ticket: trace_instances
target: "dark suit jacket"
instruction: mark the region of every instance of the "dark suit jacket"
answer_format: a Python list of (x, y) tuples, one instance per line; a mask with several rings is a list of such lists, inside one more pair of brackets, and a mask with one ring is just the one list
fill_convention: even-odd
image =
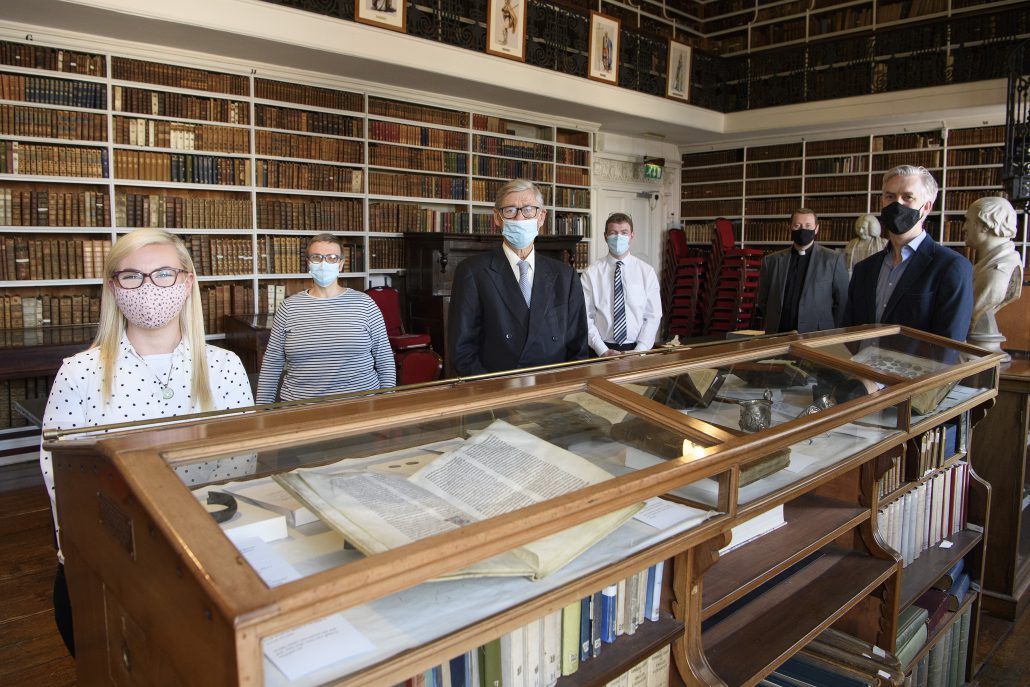
[(500, 247), (490, 252), (467, 258), (458, 265), (453, 282), (448, 322), (449, 362), (457, 375), (469, 375), (588, 358), (587, 331), (584, 297), (579, 277), (573, 268), (537, 252), (530, 308), (526, 305), (511, 267)]
[[(973, 304), (972, 279), (972, 266), (968, 259), (947, 247), (939, 245), (928, 234), (910, 260), (886, 307), (882, 319), (883, 323), (903, 325), (965, 342), (969, 329)], [(877, 322), (875, 296), (878, 277), (885, 256), (892, 249), (889, 242), (884, 250), (858, 263), (853, 270), (844, 322), (845, 326)]]
[[(848, 288), (848, 274), (842, 254), (814, 243), (801, 294), (798, 310), (798, 332), (810, 332), (831, 329), (839, 326), (844, 312)], [(792, 249), (788, 248), (765, 256), (763, 260), (757, 303), (765, 318), (765, 330), (770, 333), (777, 332), (782, 312), (782, 304)]]

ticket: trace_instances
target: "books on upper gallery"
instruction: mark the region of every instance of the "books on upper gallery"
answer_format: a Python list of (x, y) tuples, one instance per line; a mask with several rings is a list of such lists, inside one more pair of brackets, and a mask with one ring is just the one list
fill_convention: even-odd
[[(343, 461), (327, 467), (298, 469), (274, 478), (363, 554), (373, 555), (428, 537), (525, 507), (610, 479), (611, 475), (585, 459), (541, 439), (502, 420), (496, 420), (455, 448), (429, 457), (419, 469), (409, 476), (383, 469), (382, 457)], [(478, 576), (527, 576), (537, 580), (557, 570), (632, 517), (643, 505), (629, 506), (442, 576), (446, 578)]]

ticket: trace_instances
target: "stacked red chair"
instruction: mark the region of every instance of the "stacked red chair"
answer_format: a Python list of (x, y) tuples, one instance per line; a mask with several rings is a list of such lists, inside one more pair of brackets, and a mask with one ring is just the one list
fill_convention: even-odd
[(662, 283), (663, 303), (663, 310), (666, 314), (665, 339), (676, 335), (687, 337), (701, 336), (703, 323), (702, 295), (706, 262), (704, 258), (688, 248), (683, 229), (674, 228), (669, 230), (663, 261)]
[(729, 220), (720, 218), (715, 221), (716, 229), (711, 255), (708, 262), (704, 306), (704, 323), (703, 334), (709, 336), (724, 336), (727, 332), (752, 328), (755, 319), (757, 294), (763, 253), (757, 249), (735, 248), (733, 226)]
[(382, 312), (389, 340), (394, 353), (397, 372), (397, 385), (408, 385), (438, 380), (442, 372), (442, 357), (431, 348), (431, 338), (429, 334), (410, 334), (405, 332), (401, 315), (399, 296), (397, 290), (391, 287), (373, 287), (365, 290)]

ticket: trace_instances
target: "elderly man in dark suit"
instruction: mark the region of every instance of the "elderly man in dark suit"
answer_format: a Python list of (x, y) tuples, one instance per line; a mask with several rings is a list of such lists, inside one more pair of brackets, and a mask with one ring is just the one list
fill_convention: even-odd
[(586, 358), (589, 352), (584, 298), (579, 277), (572, 267), (534, 252), (534, 241), (546, 218), (541, 191), (532, 182), (517, 178), (499, 189), (493, 210), (493, 223), (502, 232), (503, 244), (493, 251), (465, 259), (457, 268), (453, 282), (448, 322), (449, 359), (455, 373), (463, 376)]
[(907, 165), (894, 168), (884, 175), (880, 220), (882, 227), (888, 230), (889, 243), (884, 250), (855, 265), (849, 290), (849, 296), (843, 324), (889, 323), (908, 326), (964, 342), (969, 329), (973, 306), (972, 265), (964, 256), (935, 242), (922, 226), (933, 207), (938, 191), (937, 182), (925, 168)]
[(757, 300), (757, 308), (765, 315), (765, 331), (770, 333), (791, 331), (808, 332), (831, 329), (839, 325), (844, 311), (848, 287), (848, 274), (842, 254), (816, 244), (819, 226), (815, 211), (803, 207), (791, 214), (790, 233), (792, 244), (789, 248), (764, 256)]

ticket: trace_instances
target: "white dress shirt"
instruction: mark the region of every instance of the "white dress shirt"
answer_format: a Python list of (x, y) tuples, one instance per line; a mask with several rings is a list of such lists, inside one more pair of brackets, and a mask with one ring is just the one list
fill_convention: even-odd
[[(106, 405), (102, 402), (99, 348), (90, 348), (64, 360), (51, 388), (42, 424), (44, 429), (67, 429), (170, 417), (201, 412), (201, 408), (191, 397), (190, 346), (184, 339), (170, 355), (142, 356), (135, 351), (127, 337), (123, 335), (117, 359), (110, 402)], [(247, 372), (236, 354), (207, 344), (206, 351), (210, 387), (214, 409), (229, 409), (254, 405)], [(186, 484), (196, 484), (240, 476), (254, 472), (255, 456), (251, 455), (188, 465), (176, 470)], [(56, 500), (51, 453), (41, 449), (40, 461), (43, 477), (51, 502), (55, 525), (57, 529)], [(174, 394), (167, 400), (162, 392), (166, 386)]]
[(598, 356), (603, 355), (608, 349), (605, 343), (614, 341), (613, 320), (614, 274), (617, 260), (623, 261), (622, 273), (626, 320), (626, 342), (637, 342), (634, 350), (643, 351), (653, 348), (661, 319), (662, 311), (659, 283), (654, 269), (648, 264), (630, 254), (618, 259), (610, 254), (593, 263), (582, 273), (581, 278), (586, 307), (589, 345)]

